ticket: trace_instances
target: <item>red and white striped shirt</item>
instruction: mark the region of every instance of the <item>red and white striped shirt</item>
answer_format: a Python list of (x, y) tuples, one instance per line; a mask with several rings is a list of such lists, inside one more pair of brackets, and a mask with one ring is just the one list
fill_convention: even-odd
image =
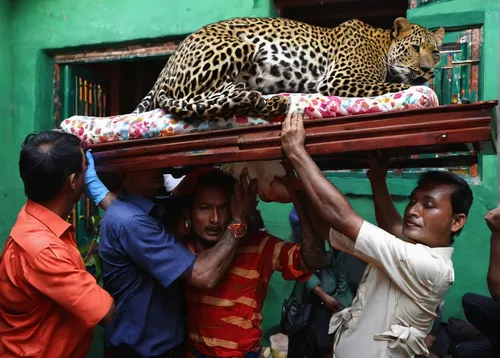
[[(284, 279), (306, 281), (311, 275), (300, 270), (301, 264), (299, 244), (293, 244), (279, 239), (265, 232), (258, 231), (251, 233), (241, 239), (232, 263), (227, 273), (213, 289), (198, 289), (192, 286), (186, 286), (187, 312), (188, 346), (205, 355), (221, 357), (241, 357), (251, 351), (257, 351), (260, 346), (262, 317), (261, 312), (266, 295), (270, 278), (275, 271), (281, 272)], [(187, 246), (193, 253), (198, 254), (193, 243), (188, 241)]]

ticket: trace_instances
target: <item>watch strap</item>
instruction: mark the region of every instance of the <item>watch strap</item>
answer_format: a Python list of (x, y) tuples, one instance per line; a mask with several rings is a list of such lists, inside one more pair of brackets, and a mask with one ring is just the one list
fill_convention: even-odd
[(247, 231), (247, 226), (245, 223), (238, 221), (232, 221), (228, 226), (228, 230), (232, 232), (234, 236), (238, 239), (246, 235)]

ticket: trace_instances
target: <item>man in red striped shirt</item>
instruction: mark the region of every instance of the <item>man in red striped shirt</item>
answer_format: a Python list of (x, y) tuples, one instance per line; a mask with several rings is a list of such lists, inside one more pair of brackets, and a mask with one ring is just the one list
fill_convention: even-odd
[[(206, 358), (218, 357), (257, 358), (260, 353), (261, 325), (262, 318), (260, 313), (265, 299), (270, 278), (275, 271), (281, 272), (284, 279), (305, 281), (310, 278), (311, 272), (324, 267), (326, 263), (325, 243), (314, 233), (308, 217), (303, 209), (304, 198), (300, 192), (296, 192), (288, 185), (289, 190), (301, 223), (301, 244), (293, 244), (274, 237), (251, 223), (242, 223), (233, 229), (230, 224), (231, 219), (231, 200), (235, 189), (250, 190), (248, 185), (236, 186), (233, 178), (217, 170), (204, 170), (187, 176), (179, 186), (178, 193), (190, 193), (186, 201), (188, 210), (180, 217), (176, 215), (182, 208), (183, 204), (176, 201), (171, 207), (175, 206), (176, 213), (171, 213), (167, 224), (175, 226), (176, 237), (183, 241), (192, 252), (198, 255), (211, 248), (219, 241), (226, 229), (233, 231), (234, 236), (240, 240), (232, 262), (226, 274), (213, 287), (200, 289), (187, 284), (185, 288), (187, 307), (187, 357)], [(105, 204), (100, 203), (104, 211), (117, 196), (110, 194)], [(239, 180), (248, 180), (247, 170), (243, 169)]]
[[(323, 242), (316, 239), (305, 215), (301, 215), (301, 225), (304, 219), (302, 244), (293, 244), (277, 238), (264, 231), (249, 227), (247, 234), (243, 233), (235, 255), (227, 274), (213, 288), (200, 289), (190, 286), (186, 286), (187, 314), (187, 357), (258, 357), (260, 352), (261, 326), (262, 317), (260, 313), (265, 299), (270, 278), (275, 271), (281, 272), (284, 279), (306, 281), (310, 276), (310, 272), (322, 266), (326, 259)], [(189, 201), (189, 215), (183, 223), (188, 230), (186, 237), (186, 244), (196, 255), (208, 249), (217, 242), (231, 220), (230, 202), (234, 185), (233, 178), (217, 171), (211, 171), (197, 178), (196, 185)], [(300, 215), (303, 207), (294, 199), (295, 204)]]

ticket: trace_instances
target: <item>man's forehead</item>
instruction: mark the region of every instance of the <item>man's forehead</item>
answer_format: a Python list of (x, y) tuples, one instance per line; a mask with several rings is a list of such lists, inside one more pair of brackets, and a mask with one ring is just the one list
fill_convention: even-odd
[(426, 183), (425, 185), (421, 185), (416, 187), (411, 194), (411, 196), (427, 197), (431, 198), (440, 199), (445, 197), (449, 197), (453, 193), (454, 189), (453, 185), (440, 183)]
[(230, 201), (230, 195), (228, 190), (226, 189), (214, 187), (199, 187), (195, 192), (194, 201), (199, 202), (212, 202), (225, 203)]

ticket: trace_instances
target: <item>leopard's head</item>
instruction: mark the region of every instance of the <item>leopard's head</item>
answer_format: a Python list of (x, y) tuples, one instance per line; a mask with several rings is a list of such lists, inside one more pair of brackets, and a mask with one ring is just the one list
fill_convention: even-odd
[(434, 67), (440, 61), (440, 54), (437, 46), (443, 41), (445, 31), (442, 27), (435, 31), (432, 31), (422, 26), (415, 24), (410, 24), (407, 19), (400, 17), (395, 20), (393, 29), (391, 31), (391, 44), (389, 49), (387, 61), (388, 65), (388, 81), (393, 82), (400, 82), (415, 85), (421, 85), (425, 83), (433, 77), (435, 71)]

